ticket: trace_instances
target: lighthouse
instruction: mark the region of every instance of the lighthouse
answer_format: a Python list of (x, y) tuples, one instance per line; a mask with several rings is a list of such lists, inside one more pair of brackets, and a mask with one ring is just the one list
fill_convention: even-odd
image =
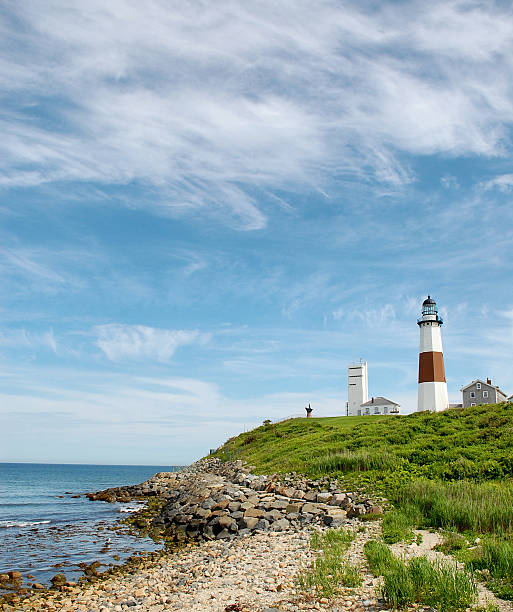
[(441, 331), (443, 320), (438, 314), (436, 302), (429, 296), (422, 304), (422, 317), (417, 321), (420, 328), (419, 372), (418, 383), (418, 404), (417, 411), (439, 411), (447, 409), (449, 405), (447, 386), (445, 375)]

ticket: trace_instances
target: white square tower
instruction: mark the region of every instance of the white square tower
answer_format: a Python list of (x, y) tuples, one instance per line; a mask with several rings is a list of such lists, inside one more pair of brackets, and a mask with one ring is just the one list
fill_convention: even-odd
[(367, 362), (361, 362), (357, 364), (350, 364), (348, 367), (348, 407), (347, 414), (350, 416), (356, 416), (360, 413), (361, 415), (361, 405), (368, 401), (368, 381)]

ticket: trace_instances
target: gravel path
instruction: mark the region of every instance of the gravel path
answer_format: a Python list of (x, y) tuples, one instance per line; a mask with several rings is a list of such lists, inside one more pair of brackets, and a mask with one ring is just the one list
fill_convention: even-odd
[[(416, 530), (415, 533), (422, 536), (422, 540), (420, 544), (413, 543), (413, 544), (398, 543), (391, 546), (392, 552), (398, 556), (403, 556), (407, 558), (424, 555), (431, 560), (439, 559), (453, 563), (455, 562), (454, 557), (432, 549), (437, 545), (442, 543), (443, 539), (439, 533), (422, 530)], [(484, 607), (489, 604), (495, 605), (503, 612), (513, 612), (513, 602), (503, 600), (498, 598), (482, 583), (477, 584), (479, 599), (479, 605)], [(463, 564), (458, 563), (459, 567), (463, 568)]]

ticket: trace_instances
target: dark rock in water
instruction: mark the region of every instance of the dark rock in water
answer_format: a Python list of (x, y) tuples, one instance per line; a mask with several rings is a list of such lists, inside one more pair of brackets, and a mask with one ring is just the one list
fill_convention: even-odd
[(67, 581), (65, 574), (61, 573), (59, 573), (54, 576), (51, 580), (52, 586), (54, 587), (58, 587), (66, 585)]

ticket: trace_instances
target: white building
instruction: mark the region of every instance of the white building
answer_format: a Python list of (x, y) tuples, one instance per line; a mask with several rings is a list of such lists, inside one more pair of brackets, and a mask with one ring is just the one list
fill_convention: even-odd
[(449, 406), (447, 385), (445, 375), (441, 331), (442, 319), (438, 314), (436, 303), (429, 295), (422, 305), (422, 317), (417, 321), (420, 329), (419, 371), (418, 386), (418, 404), (417, 411), (439, 411), (447, 409)]
[(380, 397), (373, 397), (368, 401), (362, 404), (358, 412), (358, 415), (396, 415), (400, 414), (400, 405), (383, 397), (379, 396)]
[(367, 362), (361, 362), (357, 364), (350, 364), (348, 367), (348, 393), (347, 416), (358, 416), (362, 404), (368, 401), (368, 379)]

